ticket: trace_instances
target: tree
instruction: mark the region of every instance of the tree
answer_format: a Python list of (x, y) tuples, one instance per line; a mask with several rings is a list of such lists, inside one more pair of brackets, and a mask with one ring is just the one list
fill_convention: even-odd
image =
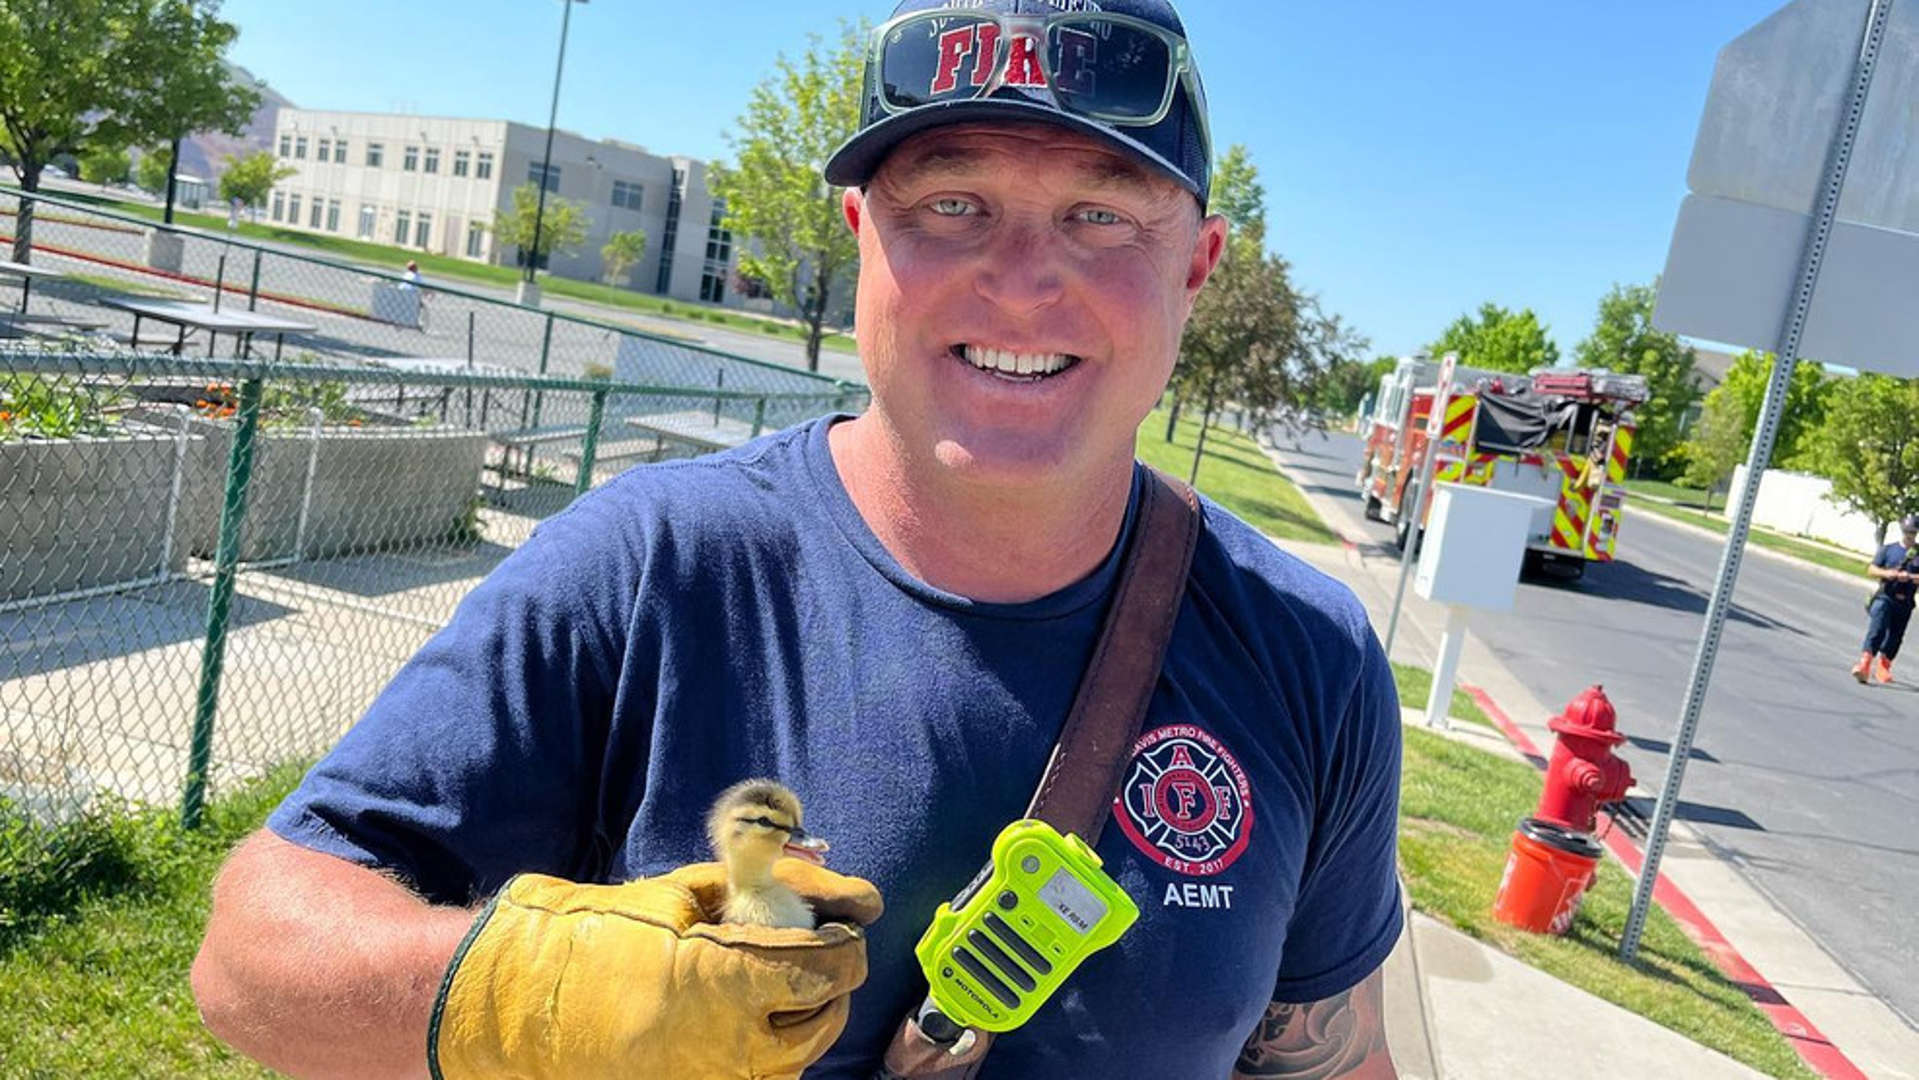
[(1707, 397), (1703, 414), (1690, 439), (1681, 446), (1679, 453), (1686, 463), (1683, 478), (1686, 484), (1707, 491), (1707, 510), (1711, 509), (1711, 495), (1729, 480), (1738, 464), (1746, 459), (1751, 441), (1751, 427), (1734, 396), (1716, 392)]
[(1559, 350), (1530, 308), (1514, 312), (1488, 301), (1480, 307), (1477, 317), (1470, 314), (1462, 315), (1426, 351), (1435, 358), (1450, 352), (1458, 353), (1461, 364), (1480, 369), (1526, 373), (1538, 368), (1555, 366), (1559, 360)]
[[(230, 84), (219, 56), (238, 31), (218, 18), (216, 0), (3, 0), (0, 4), (0, 143), (23, 190), (37, 192), (45, 166), (58, 156), (175, 138), (207, 127), (238, 133), (258, 103), (256, 93)], [(14, 259), (30, 261), (33, 200), (22, 200), (15, 232)]]
[(219, 181), (218, 194), (223, 201), (237, 200), (243, 205), (256, 208), (264, 203), (276, 183), (297, 174), (297, 169), (280, 163), (273, 154), (263, 150), (239, 157), (230, 154), (225, 156), (226, 168)]
[(1579, 367), (1606, 368), (1619, 373), (1643, 375), (1649, 385), (1650, 399), (1635, 411), (1638, 425), (1635, 459), (1660, 476), (1669, 476), (1680, 463), (1681, 424), (1701, 396), (1695, 382), (1695, 353), (1680, 344), (1676, 335), (1654, 330), (1651, 319), (1657, 296), (1656, 285), (1615, 286), (1600, 302), (1594, 330), (1575, 349), (1575, 361)]
[(612, 233), (601, 250), (605, 276), (608, 283), (618, 285), (625, 283), (628, 274), (643, 258), (646, 245), (646, 234), (638, 229)]
[(1210, 195), (1210, 211), (1222, 215), (1230, 224), (1235, 240), (1263, 244), (1266, 227), (1265, 193), (1247, 149), (1243, 144), (1234, 144), (1220, 157), (1215, 167)]
[(79, 174), (82, 180), (103, 186), (124, 182), (131, 176), (131, 159), (126, 149), (115, 147), (101, 147), (81, 156), (79, 160)]
[[(544, 266), (554, 254), (571, 254), (586, 239), (587, 227), (585, 211), (580, 203), (551, 195), (546, 201), (539, 239), (536, 265)], [(496, 211), (493, 230), (500, 244), (509, 245), (517, 249), (522, 260), (533, 257), (534, 234), (539, 202), (539, 189), (530, 180), (513, 189), (511, 210)]]
[[(1773, 461), (1786, 468), (1806, 469), (1814, 467), (1811, 455), (1816, 434), (1822, 426), (1833, 383), (1818, 363), (1803, 361), (1797, 365), (1788, 388), (1787, 399), (1775, 445)], [(1773, 355), (1748, 350), (1734, 360), (1721, 386), (1708, 395), (1708, 405), (1713, 394), (1725, 394), (1736, 402), (1748, 437), (1756, 430), (1773, 364)]]
[(1838, 382), (1831, 390), (1813, 454), (1820, 472), (1833, 482), (1832, 499), (1873, 521), (1882, 539), (1889, 524), (1919, 510), (1919, 381), (1867, 374)]
[(162, 146), (143, 151), (135, 166), (135, 184), (143, 190), (157, 196), (163, 194), (172, 173), (172, 152), (170, 146)]
[(725, 204), (725, 227), (742, 239), (741, 273), (765, 282), (775, 299), (798, 310), (808, 329), (806, 351), (809, 370), (817, 371), (824, 321), (832, 296), (858, 258), (857, 238), (844, 225), (840, 193), (820, 176), (822, 165), (858, 128), (865, 50), (871, 29), (863, 23), (842, 23), (839, 40), (829, 50), (816, 35), (798, 62), (780, 55), (774, 72), (753, 89), (746, 109), (727, 138), (736, 153), (736, 164), (714, 163), (708, 185)]

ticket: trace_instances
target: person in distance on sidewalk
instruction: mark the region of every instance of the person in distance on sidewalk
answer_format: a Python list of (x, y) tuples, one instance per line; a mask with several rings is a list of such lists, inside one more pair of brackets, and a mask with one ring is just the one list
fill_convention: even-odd
[(1919, 592), (1919, 514), (1912, 514), (1901, 520), (1902, 540), (1885, 546), (1874, 559), (1867, 572), (1881, 583), (1868, 606), (1869, 626), (1861, 657), (1851, 672), (1862, 685), (1872, 678), (1884, 685), (1892, 682), (1892, 666), (1899, 652), (1915, 606), (1915, 597)]

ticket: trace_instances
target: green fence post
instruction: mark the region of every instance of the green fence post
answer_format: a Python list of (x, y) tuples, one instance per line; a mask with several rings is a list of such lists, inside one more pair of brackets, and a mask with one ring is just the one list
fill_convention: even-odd
[(182, 811), (182, 825), (188, 829), (197, 829), (202, 821), (214, 723), (220, 688), (231, 605), (239, 558), (241, 529), (245, 516), (264, 381), (256, 377), (241, 384), (236, 427), (230, 452), (213, 581), (210, 593), (205, 641)]
[(576, 482), (576, 496), (583, 494), (591, 488), (595, 460), (608, 392), (603, 390), (593, 392), (589, 419), (582, 446), (580, 467)]
[[(542, 376), (547, 375), (554, 327), (554, 315), (550, 312), (545, 315), (545, 325), (538, 372)], [(540, 424), (540, 418), (543, 402), (543, 391), (536, 391), (533, 398), (531, 423), (525, 426), (536, 429)]]
[(767, 401), (763, 395), (757, 401), (752, 431), (752, 438), (758, 438), (762, 433), (764, 425)]
[(260, 282), (262, 250), (255, 248), (248, 298), (248, 311), (256, 310)]

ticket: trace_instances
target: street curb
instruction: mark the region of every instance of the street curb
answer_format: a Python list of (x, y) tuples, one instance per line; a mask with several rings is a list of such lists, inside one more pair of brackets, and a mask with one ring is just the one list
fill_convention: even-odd
[[(1871, 580), (1842, 572), (1823, 565), (1753, 543), (1749, 540), (1745, 548), (1747, 554), (1757, 554), (1773, 560), (1788, 563), (1840, 583), (1870, 589), (1873, 585)], [(1636, 520), (1649, 520), (1664, 526), (1688, 532), (1714, 541), (1722, 552), (1728, 539), (1728, 535), (1648, 510), (1637, 516)], [(1870, 561), (1871, 556), (1861, 555), (1861, 561)]]
[[(1663, 873), (1654, 884), (1654, 899), (1707, 955), (1726, 978), (1745, 992), (1810, 1069), (1829, 1080), (1870, 1080), (1867, 1076), (1738, 952), (1694, 902)], [(1539, 749), (1482, 688), (1463, 683), (1459, 685), (1492, 720), (1513, 746), (1538, 768), (1545, 768), (1546, 759)], [(1643, 854), (1636, 843), (1613, 823), (1611, 816), (1601, 809), (1599, 816), (1600, 834), (1607, 848), (1636, 878), (1643, 865)]]

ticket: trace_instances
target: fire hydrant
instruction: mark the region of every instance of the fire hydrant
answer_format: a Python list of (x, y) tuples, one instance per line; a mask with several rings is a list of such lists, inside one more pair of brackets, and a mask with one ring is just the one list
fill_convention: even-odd
[(1616, 712), (1598, 684), (1575, 697), (1562, 713), (1548, 722), (1548, 727), (1559, 734), (1547, 771), (1544, 787), (1535, 817), (1579, 832), (1590, 833), (1595, 829), (1596, 806), (1621, 799), (1634, 783), (1628, 764), (1613, 754), (1612, 749), (1626, 740), (1616, 729)]

